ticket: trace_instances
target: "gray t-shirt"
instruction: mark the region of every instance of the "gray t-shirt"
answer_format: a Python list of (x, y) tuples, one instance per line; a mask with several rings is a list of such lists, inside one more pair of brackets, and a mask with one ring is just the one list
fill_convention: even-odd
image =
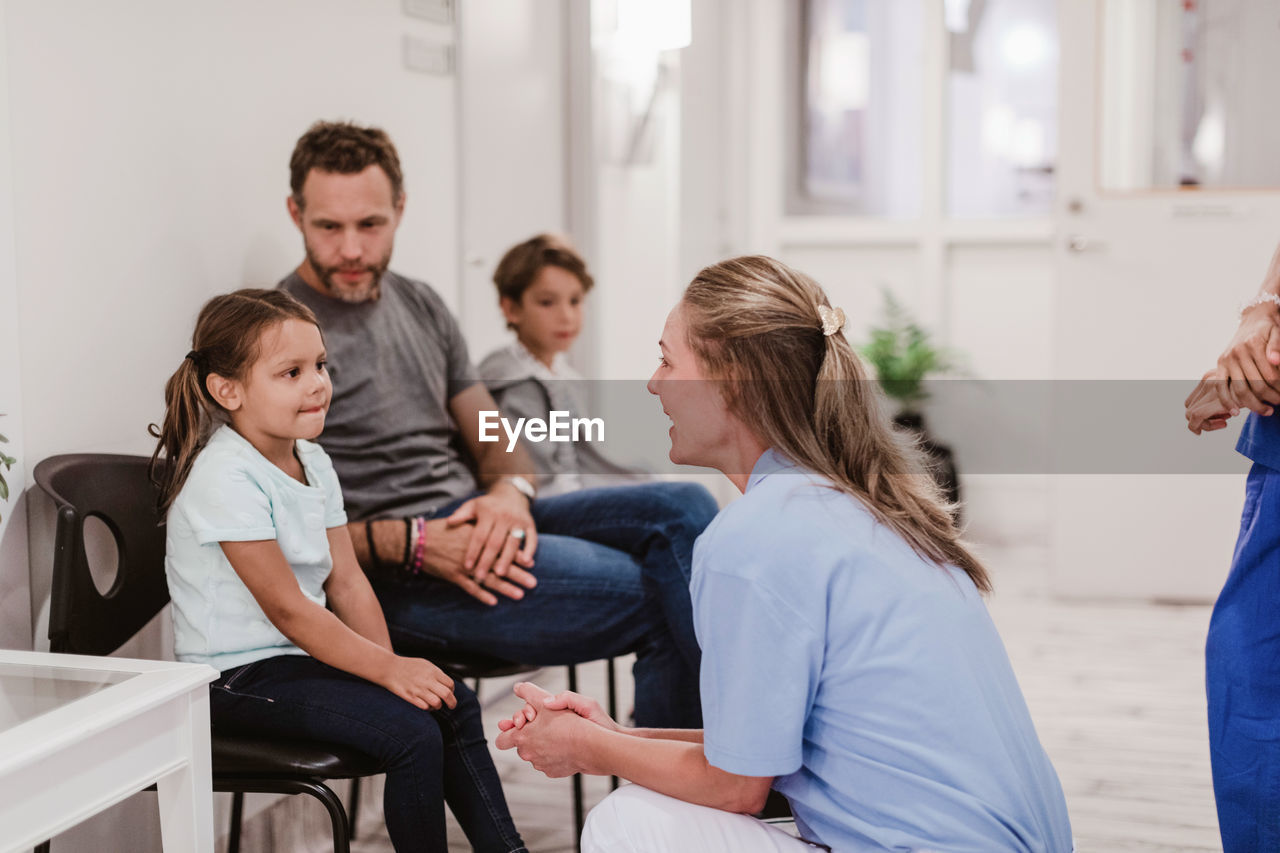
[(478, 382), (478, 374), (471, 362), (458, 324), (436, 292), (427, 285), (389, 271), (382, 277), (380, 299), (363, 303), (347, 303), (319, 293), (293, 272), (278, 285), (312, 309), (323, 330), (334, 394), (324, 430), (318, 441), (332, 460), (339, 478), (347, 511), (354, 520), (407, 516), (432, 510), (478, 489), (471, 459), (446, 404), (453, 396)]

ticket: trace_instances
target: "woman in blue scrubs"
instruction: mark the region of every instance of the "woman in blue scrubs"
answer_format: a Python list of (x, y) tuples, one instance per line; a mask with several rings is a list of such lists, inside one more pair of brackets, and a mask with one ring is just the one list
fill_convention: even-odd
[[(717, 516), (695, 545), (692, 588), (695, 628), (702, 651), (701, 686), (705, 729), (691, 732), (629, 729), (606, 717), (593, 701), (571, 693), (549, 698), (532, 685), (517, 686), (526, 703), (497, 741), (550, 775), (615, 774), (636, 782), (610, 795), (593, 811), (582, 840), (585, 851), (735, 851), (803, 852), (819, 845), (837, 851), (931, 850), (952, 853), (1067, 853), (1073, 848), (1063, 789), (1036, 733), (1002, 643), (982, 600), (990, 585), (986, 570), (961, 540), (916, 447), (893, 429), (881, 409), (878, 392), (842, 332), (844, 317), (814, 281), (770, 258), (745, 256), (700, 271), (669, 318), (660, 341), (661, 361), (649, 385), (671, 420), (671, 461), (719, 469), (744, 493)], [(803, 842), (753, 818), (771, 787), (788, 798)]]

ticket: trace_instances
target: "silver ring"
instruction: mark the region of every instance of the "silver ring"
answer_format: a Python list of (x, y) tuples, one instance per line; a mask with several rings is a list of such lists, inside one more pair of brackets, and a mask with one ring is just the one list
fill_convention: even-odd
[(526, 536), (526, 531), (521, 528), (514, 528), (510, 530), (509, 536), (519, 541), (523, 541)]

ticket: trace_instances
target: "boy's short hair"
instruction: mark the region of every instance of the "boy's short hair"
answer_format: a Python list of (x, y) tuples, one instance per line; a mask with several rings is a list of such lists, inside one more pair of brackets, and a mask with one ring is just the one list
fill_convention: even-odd
[(519, 303), (524, 293), (533, 282), (544, 267), (555, 266), (563, 269), (575, 276), (582, 285), (584, 292), (591, 291), (594, 281), (581, 255), (563, 238), (552, 234), (542, 233), (514, 246), (506, 252), (498, 264), (493, 276), (499, 295)]
[(295, 203), (301, 208), (304, 204), (302, 192), (306, 178), (312, 169), (339, 174), (358, 174), (373, 164), (379, 166), (390, 180), (393, 202), (398, 204), (403, 194), (403, 177), (397, 151), (386, 132), (377, 127), (365, 127), (349, 122), (317, 121), (298, 139), (290, 160), (290, 187)]

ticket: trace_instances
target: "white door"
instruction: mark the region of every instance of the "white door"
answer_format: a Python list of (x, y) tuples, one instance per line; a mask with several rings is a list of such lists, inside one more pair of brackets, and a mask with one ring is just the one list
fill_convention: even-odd
[(1225, 578), (1238, 523), (1246, 463), (1228, 451), (1239, 428), (1194, 438), (1185, 428), (1180, 401), (1221, 350), (1235, 327), (1237, 307), (1255, 292), (1280, 234), (1280, 150), (1270, 85), (1280, 71), (1280, 37), (1274, 5), (1227, 0), (1178, 3), (1156, 0), (1062, 0), (1061, 7), (1061, 142), (1054, 312), (1055, 449), (1060, 450), (1052, 494), (1053, 588), (1061, 596), (1211, 600)]
[(458, 3), (458, 44), (461, 261), (460, 321), (475, 362), (507, 339), (491, 276), (505, 249), (541, 231), (564, 231), (566, 219), (566, 9), (562, 0), (464, 0)]

